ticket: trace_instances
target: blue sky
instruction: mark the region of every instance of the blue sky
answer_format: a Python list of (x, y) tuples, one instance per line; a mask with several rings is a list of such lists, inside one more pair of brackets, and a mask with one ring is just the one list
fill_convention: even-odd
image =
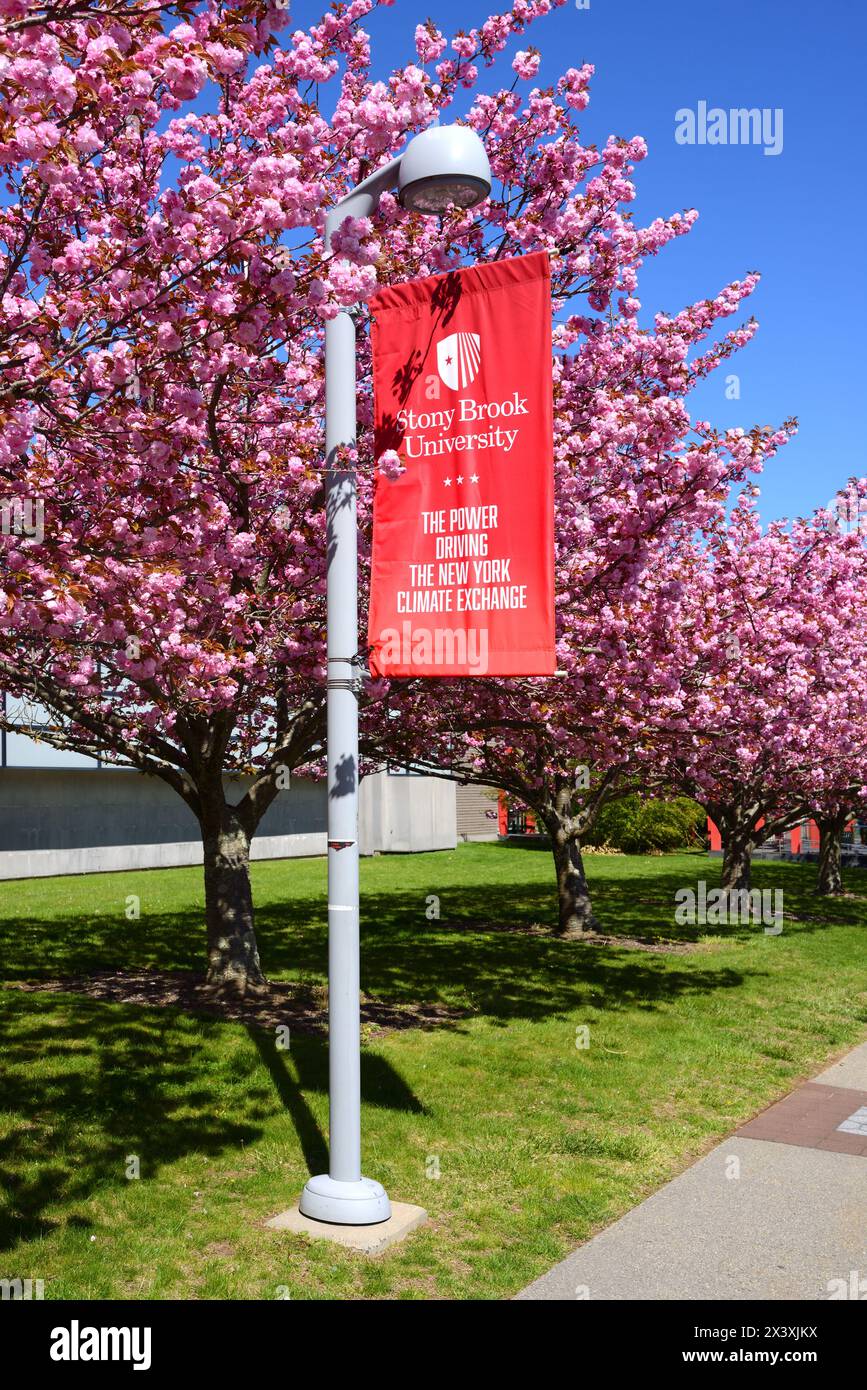
[[(695, 229), (646, 263), (639, 281), (644, 323), (658, 310), (674, 311), (752, 270), (762, 272), (762, 283), (747, 304), (762, 325), (756, 338), (692, 396), (693, 412), (722, 427), (777, 423), (790, 415), (798, 415), (800, 431), (761, 479), (763, 519), (804, 514), (827, 502), (851, 474), (867, 475), (864, 316), (865, 288), (864, 68), (867, 51), (867, 7), (856, 0), (659, 0), (592, 0), (586, 10), (572, 1), (535, 25), (509, 51), (532, 44), (542, 51), (539, 84), (548, 86), (564, 68), (591, 61), (596, 69), (589, 108), (581, 115), (581, 139), (602, 145), (609, 134), (645, 136), (650, 155), (637, 169), (636, 217), (643, 222), (690, 206), (701, 215)], [(498, 6), (490, 0), (397, 0), (394, 6), (368, 19), (378, 76), (412, 56), (415, 23), (430, 17), (448, 34), (480, 22)], [(676, 112), (705, 102), (708, 108), (782, 109), (782, 150), (767, 156), (761, 145), (680, 144), (675, 141)], [(290, 28), (305, 26), (322, 13), (322, 4), (294, 2)], [(740, 377), (740, 399), (726, 399), (724, 376), (730, 370)], [(507, 55), (481, 79), (486, 86), (509, 67)]]

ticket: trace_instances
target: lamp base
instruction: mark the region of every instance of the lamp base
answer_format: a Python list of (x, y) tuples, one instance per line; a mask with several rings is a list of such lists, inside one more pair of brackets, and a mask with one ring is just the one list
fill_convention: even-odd
[(358, 1181), (343, 1182), (324, 1174), (312, 1177), (304, 1187), (299, 1204), (301, 1214), (311, 1219), (341, 1225), (369, 1225), (387, 1221), (391, 1216), (391, 1206), (384, 1188), (377, 1181), (361, 1177)]

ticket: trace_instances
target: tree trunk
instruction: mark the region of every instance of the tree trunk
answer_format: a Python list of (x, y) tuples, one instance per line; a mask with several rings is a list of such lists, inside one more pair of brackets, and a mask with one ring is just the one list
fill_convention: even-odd
[(242, 994), (249, 988), (262, 987), (267, 983), (261, 969), (255, 934), (249, 863), (250, 838), (230, 806), (224, 804), (203, 828), (204, 862), (208, 962), (207, 983)]
[(724, 891), (751, 891), (751, 859), (753, 849), (767, 832), (755, 829), (762, 816), (762, 808), (756, 801), (743, 797), (730, 802), (706, 801), (705, 806), (709, 818), (717, 828), (721, 837), (723, 854), (720, 886)]
[(732, 832), (727, 833), (721, 828), (723, 839), (723, 858), (721, 878), (721, 888), (728, 890), (751, 890), (751, 858), (753, 845), (751, 838)]
[(585, 875), (579, 840), (565, 835), (563, 830), (550, 830), (557, 880), (559, 915), (557, 934), (562, 938), (575, 938), (598, 929), (598, 924), (593, 914), (589, 887)]
[(818, 874), (816, 892), (822, 895), (839, 895), (843, 893), (840, 838), (849, 817), (846, 815), (834, 817), (817, 819), (820, 835)]

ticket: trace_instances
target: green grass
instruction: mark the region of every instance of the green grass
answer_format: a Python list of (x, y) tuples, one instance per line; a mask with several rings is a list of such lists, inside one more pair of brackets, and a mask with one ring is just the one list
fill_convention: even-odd
[[(103, 1003), (75, 996), (0, 990), (0, 1189), (0, 1277), (43, 1278), (48, 1298), (229, 1298), (432, 1297), (508, 1296), (650, 1192), (735, 1126), (864, 1035), (867, 874), (846, 875), (854, 898), (825, 903), (811, 893), (815, 869), (778, 863), (757, 868), (757, 887), (784, 886), (787, 920), (779, 938), (752, 928), (675, 929), (673, 892), (702, 878), (715, 885), (720, 863), (696, 854), (650, 858), (588, 857), (588, 868), (603, 929), (617, 935), (680, 937), (696, 945), (688, 955), (573, 943), (527, 933), (485, 930), (487, 924), (546, 924), (552, 917), (552, 866), (548, 853), (477, 844), (450, 853), (369, 859), (363, 865), (363, 989), (390, 1002), (441, 1002), (469, 1010), (470, 1016), (447, 1027), (391, 1033), (367, 1040), (363, 1065), (365, 1172), (382, 1180), (393, 1197), (425, 1205), (432, 1221), (405, 1245), (375, 1260), (262, 1228), (261, 1221), (296, 1199), (308, 1173), (326, 1167), (327, 1052), (320, 1040), (294, 1036), (288, 1054), (253, 1029), (158, 1009)], [(120, 965), (201, 968), (203, 933), (198, 869), (7, 883), (0, 921), (0, 958), (6, 980), (46, 978)], [(319, 860), (254, 865), (260, 948), (269, 975), (320, 985), (326, 975), (325, 864)], [(441, 898), (441, 921), (424, 916), (429, 893)], [(141, 898), (141, 919), (125, 920), (129, 894)], [(590, 1048), (576, 1049), (576, 1027), (590, 1025)], [(124, 1176), (128, 1154), (142, 1163), (139, 1181)]]

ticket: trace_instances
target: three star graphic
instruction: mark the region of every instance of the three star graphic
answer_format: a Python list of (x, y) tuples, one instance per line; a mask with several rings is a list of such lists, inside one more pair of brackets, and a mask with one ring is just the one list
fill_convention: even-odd
[[(469, 481), (472, 484), (478, 484), (479, 480), (479, 475), (474, 473), (474, 474), (470, 476)], [(444, 486), (449, 487), (451, 486), (453, 481), (451, 477), (444, 477), (443, 482)], [(454, 480), (456, 484), (461, 485), (464, 481), (463, 475), (458, 475)]]

